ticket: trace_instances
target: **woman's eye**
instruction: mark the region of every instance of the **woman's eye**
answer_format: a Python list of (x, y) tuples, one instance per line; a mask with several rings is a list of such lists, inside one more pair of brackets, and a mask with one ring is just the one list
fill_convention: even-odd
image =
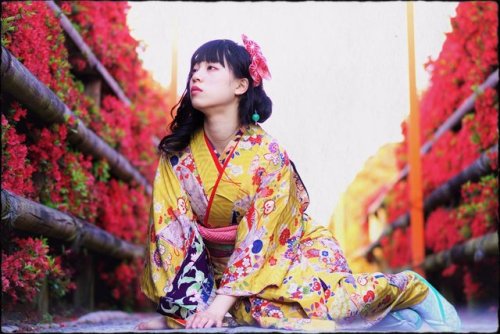
[(217, 67), (212, 65), (208, 65), (207, 68), (208, 70), (212, 70), (217, 69)]

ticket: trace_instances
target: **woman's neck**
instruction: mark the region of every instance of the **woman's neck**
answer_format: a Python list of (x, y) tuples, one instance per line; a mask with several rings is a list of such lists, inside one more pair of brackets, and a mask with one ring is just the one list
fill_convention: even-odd
[(236, 131), (240, 126), (238, 115), (237, 113), (234, 113), (230, 116), (221, 114), (209, 116), (205, 117), (204, 125), (204, 129), (205, 133), (215, 147), (217, 152), (221, 153), (226, 147), (233, 137)]

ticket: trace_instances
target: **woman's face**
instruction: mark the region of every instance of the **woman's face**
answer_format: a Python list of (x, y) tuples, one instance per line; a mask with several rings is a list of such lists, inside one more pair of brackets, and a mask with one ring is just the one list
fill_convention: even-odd
[(246, 79), (239, 79), (235, 78), (233, 73), (227, 64), (223, 66), (219, 63), (212, 63), (204, 61), (193, 65), (192, 75), (190, 81), (189, 91), (193, 107), (206, 114), (211, 114), (220, 111), (224, 111), (226, 108), (235, 104), (238, 105), (238, 96), (245, 92), (241, 90), (241, 81)]

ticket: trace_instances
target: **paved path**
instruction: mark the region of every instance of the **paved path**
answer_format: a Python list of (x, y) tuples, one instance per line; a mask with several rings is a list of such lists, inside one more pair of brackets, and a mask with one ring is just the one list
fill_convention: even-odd
[[(140, 331), (134, 329), (137, 324), (146, 319), (158, 316), (156, 313), (128, 313), (117, 311), (100, 311), (90, 313), (82, 317), (75, 321), (49, 324), (34, 324), (36, 325), (22, 324), (10, 325), (2, 323), (2, 333), (9, 333), (32, 332), (41, 333), (128, 333), (132, 332), (143, 333), (147, 331)], [(466, 333), (471, 332), (493, 333), (497, 332), (498, 326), (498, 315), (491, 312), (485, 312), (481, 314), (469, 312), (465, 310), (459, 310), (462, 321), (462, 332)], [(293, 331), (265, 329), (255, 327), (243, 326), (241, 327), (180, 330), (156, 330), (146, 332), (164, 333), (253, 333), (257, 332), (262, 333), (289, 333)], [(418, 332), (430, 332), (433, 330), (425, 324)]]

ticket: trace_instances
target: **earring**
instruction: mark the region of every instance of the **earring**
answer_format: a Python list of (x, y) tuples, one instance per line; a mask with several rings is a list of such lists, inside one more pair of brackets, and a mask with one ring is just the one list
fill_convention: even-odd
[(254, 114), (252, 116), (252, 120), (256, 123), (258, 122), (260, 118), (259, 114), (255, 111), (254, 110)]

